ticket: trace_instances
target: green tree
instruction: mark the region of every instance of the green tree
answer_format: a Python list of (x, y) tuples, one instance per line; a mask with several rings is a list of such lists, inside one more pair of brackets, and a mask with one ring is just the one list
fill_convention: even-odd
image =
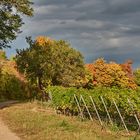
[(135, 81), (138, 86), (140, 86), (140, 68), (139, 68), (135, 70), (134, 73)]
[(82, 80), (84, 78), (85, 74), (85, 70), (84, 65), (83, 58), (80, 52), (77, 51), (70, 47), (70, 44), (65, 41), (61, 40), (57, 41), (51, 39), (47, 37), (39, 37), (34, 41), (32, 41), (29, 37), (27, 41), (30, 45), (30, 47), (26, 49), (20, 50), (17, 51), (17, 53), (16, 60), (18, 69), (25, 74), (31, 83), (36, 84), (37, 84), (42, 91), (44, 87), (50, 84), (54, 85), (73, 86), (81, 86)]
[(18, 33), (20, 33), (20, 27), (24, 24), (22, 20), (21, 15), (32, 16), (33, 12), (33, 9), (31, 7), (32, 2), (31, 2), (28, 0), (1, 0), (0, 3), (0, 49), (8, 47), (11, 47), (7, 44), (10, 43), (12, 40), (16, 39)]

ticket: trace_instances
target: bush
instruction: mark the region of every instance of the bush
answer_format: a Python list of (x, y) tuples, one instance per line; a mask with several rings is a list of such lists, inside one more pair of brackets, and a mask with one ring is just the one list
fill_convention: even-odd
[(26, 99), (30, 97), (29, 90), (29, 86), (27, 86), (27, 84), (21, 81), (13, 75), (7, 74), (2, 74), (1, 72), (0, 77), (0, 98), (1, 100), (6, 99), (6, 100), (9, 99)]

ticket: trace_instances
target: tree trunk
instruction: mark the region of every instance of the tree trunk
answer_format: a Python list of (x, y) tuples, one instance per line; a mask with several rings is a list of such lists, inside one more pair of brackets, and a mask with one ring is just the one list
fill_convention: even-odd
[(44, 91), (42, 82), (40, 77), (38, 77), (38, 86), (42, 94), (42, 97), (44, 101), (48, 101), (49, 100), (49, 96), (48, 93), (47, 93)]

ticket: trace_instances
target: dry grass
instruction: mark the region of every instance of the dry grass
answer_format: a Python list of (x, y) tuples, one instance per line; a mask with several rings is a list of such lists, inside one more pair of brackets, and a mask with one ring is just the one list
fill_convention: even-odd
[(41, 109), (40, 105), (38, 105), (35, 103), (21, 103), (23, 104), (18, 104), (4, 109), (0, 111), (0, 114), (5, 123), (10, 127), (12, 131), (16, 132), (18, 136), (25, 140), (119, 140), (131, 140), (134, 138), (130, 137), (126, 136), (126, 137), (121, 135), (120, 133), (115, 132), (111, 132), (107, 130), (102, 130), (100, 126), (101, 125), (98, 125), (96, 121), (92, 122), (90, 121), (86, 121), (82, 122), (77, 118), (79, 117), (69, 117), (62, 115), (57, 115), (53, 109), (48, 107), (44, 109)]

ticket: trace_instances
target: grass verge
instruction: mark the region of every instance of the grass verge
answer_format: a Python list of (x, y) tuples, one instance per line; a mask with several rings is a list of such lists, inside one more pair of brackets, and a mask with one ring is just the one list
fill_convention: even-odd
[(35, 103), (21, 103), (23, 104), (19, 104), (0, 110), (0, 115), (3, 120), (9, 127), (13, 132), (17, 133), (18, 136), (25, 140), (119, 140), (132, 140), (135, 138), (128, 136), (122, 136), (120, 133), (107, 130), (102, 130), (100, 126), (97, 122), (97, 121), (92, 122), (87, 120), (82, 122), (76, 117), (69, 117), (62, 115), (57, 115), (53, 109), (49, 107), (45, 107), (45, 109), (44, 109), (39, 105)]

